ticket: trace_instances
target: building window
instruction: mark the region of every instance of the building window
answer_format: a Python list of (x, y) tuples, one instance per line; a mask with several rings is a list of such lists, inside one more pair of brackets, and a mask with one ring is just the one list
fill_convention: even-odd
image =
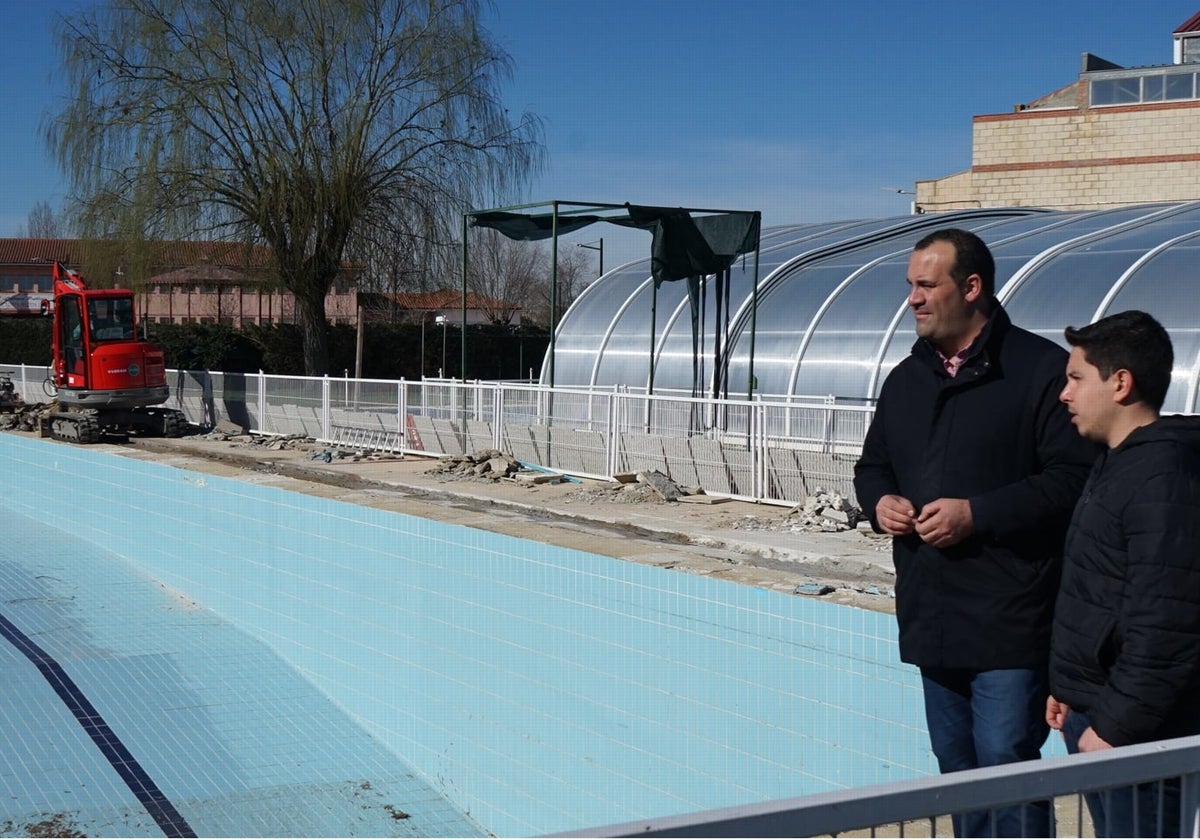
[(1196, 73), (1165, 72), (1161, 70), (1138, 75), (1109, 78), (1092, 78), (1089, 84), (1091, 106), (1123, 105), (1169, 101), (1193, 100), (1197, 98)]
[[(15, 287), (18, 291), (25, 292), (49, 292), (53, 290), (53, 280), (51, 276), (47, 275), (19, 275), (11, 279), (15, 281)], [(6, 281), (11, 278), (5, 278)]]
[(1200, 37), (1184, 37), (1182, 41), (1181, 61), (1185, 64), (1200, 63)]
[(1136, 78), (1130, 79), (1106, 79), (1092, 81), (1090, 86), (1091, 96), (1091, 105), (1096, 106), (1130, 104), (1136, 104), (1141, 100), (1140, 79)]

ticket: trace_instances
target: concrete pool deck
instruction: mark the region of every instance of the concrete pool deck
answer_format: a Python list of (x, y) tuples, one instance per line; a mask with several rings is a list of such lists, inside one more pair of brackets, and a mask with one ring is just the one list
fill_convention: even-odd
[(277, 449), (252, 443), (249, 435), (198, 435), (175, 439), (142, 439), (96, 447), (113, 453), (191, 470), (251, 480), (317, 496), (495, 532), (611, 557), (882, 612), (894, 612), (893, 575), (889, 539), (860, 531), (822, 532), (798, 528), (787, 508), (734, 500), (705, 504), (620, 499), (621, 495), (596, 491), (611, 484), (587, 479), (533, 485), (509, 480), (464, 480), (437, 472), (436, 457), (336, 459), (328, 463), (313, 457), (327, 448), (316, 444)]

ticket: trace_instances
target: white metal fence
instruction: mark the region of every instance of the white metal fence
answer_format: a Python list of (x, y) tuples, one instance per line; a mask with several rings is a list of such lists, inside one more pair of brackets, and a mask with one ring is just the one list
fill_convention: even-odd
[[(544, 387), (537, 384), (442, 380), (399, 381), (325, 377), (303, 377), (179, 370), (169, 372), (172, 391), (168, 405), (183, 411), (190, 422), (207, 428), (223, 420), (252, 432), (270, 435), (304, 435), (331, 445), (429, 455), (455, 455), (496, 448), (526, 463), (573, 475), (602, 478), (655, 469), (682, 486), (699, 486), (708, 494), (769, 503), (796, 504), (820, 488), (852, 498), (852, 471), (872, 409), (821, 397), (753, 401), (637, 393), (618, 388), (602, 391)], [(45, 367), (9, 366), (19, 392), (30, 402), (49, 400), (44, 389)]]

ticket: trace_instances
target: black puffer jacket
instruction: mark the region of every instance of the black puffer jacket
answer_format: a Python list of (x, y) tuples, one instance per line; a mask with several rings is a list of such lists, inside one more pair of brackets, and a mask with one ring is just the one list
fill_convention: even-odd
[(875, 507), (882, 495), (898, 494), (912, 501), (917, 509), (939, 497), (969, 499), (976, 532), (946, 551), (932, 547), (913, 534), (893, 540), (900, 653), (904, 661), (924, 667), (988, 669), (1044, 667), (1048, 656), (1053, 606), (1059, 578), (1062, 541), (1070, 516), (1098, 449), (1078, 435), (1058, 397), (1065, 382), (1066, 351), (1048, 340), (1013, 326), (998, 306), (956, 377), (950, 379), (931, 345), (922, 339), (886, 379), (855, 473), (856, 499), (877, 530)]
[(1066, 544), (1063, 577), (1054, 620), (1051, 662), (1051, 687), (1056, 698), (1087, 713), (1098, 735), (1115, 746), (1200, 733), (1200, 417), (1170, 416), (1134, 431), (1120, 446), (1104, 454), (1095, 464), (1071, 523)]

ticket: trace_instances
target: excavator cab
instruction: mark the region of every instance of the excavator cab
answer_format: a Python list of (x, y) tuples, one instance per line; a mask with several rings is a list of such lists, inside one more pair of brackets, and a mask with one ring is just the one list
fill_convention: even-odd
[(126, 435), (131, 432), (176, 437), (187, 427), (182, 412), (158, 407), (169, 398), (163, 351), (155, 344), (137, 338), (133, 291), (126, 289), (90, 289), (80, 275), (55, 262), (54, 269), (55, 288), (52, 377), (57, 390), (58, 410), (47, 419), (52, 437), (89, 444), (105, 433)]
[(93, 343), (108, 341), (131, 341), (135, 339), (134, 326), (133, 300), (132, 295), (126, 297), (91, 299), (87, 301), (89, 330)]

